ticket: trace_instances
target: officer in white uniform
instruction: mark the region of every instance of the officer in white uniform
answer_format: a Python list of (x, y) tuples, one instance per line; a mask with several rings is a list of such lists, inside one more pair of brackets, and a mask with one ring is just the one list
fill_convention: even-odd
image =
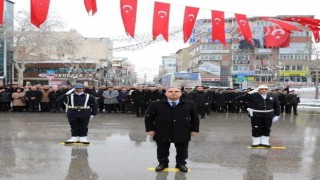
[(271, 130), (272, 123), (278, 121), (280, 114), (280, 104), (277, 96), (269, 93), (269, 87), (265, 85), (261, 85), (257, 88), (243, 95), (238, 96), (236, 99), (243, 100), (248, 100), (249, 104), (249, 108), (247, 109), (251, 118), (252, 132), (252, 137), (253, 141), (251, 146), (253, 147), (262, 146), (270, 148), (271, 146), (269, 143), (269, 138)]

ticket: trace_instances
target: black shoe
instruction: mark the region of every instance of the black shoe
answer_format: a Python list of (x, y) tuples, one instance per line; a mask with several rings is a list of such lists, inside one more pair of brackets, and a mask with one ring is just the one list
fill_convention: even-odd
[(165, 170), (163, 169), (168, 168), (168, 164), (164, 163), (160, 163), (155, 169), (155, 171), (159, 172)]
[(263, 145), (258, 144), (260, 145), (251, 145), (251, 147), (258, 147)]
[(184, 165), (182, 164), (178, 164), (177, 163), (176, 168), (178, 168), (180, 172), (188, 172), (188, 168)]
[(299, 115), (297, 113), (293, 115)]
[(260, 145), (266, 148), (271, 148), (271, 145), (266, 145), (262, 144)]

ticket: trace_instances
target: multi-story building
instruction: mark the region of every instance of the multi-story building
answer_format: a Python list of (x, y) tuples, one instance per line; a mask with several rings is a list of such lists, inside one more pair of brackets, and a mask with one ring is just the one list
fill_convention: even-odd
[(159, 69), (160, 73), (160, 77), (161, 77), (166, 74), (171, 73), (177, 72), (177, 56), (176, 54), (172, 54), (168, 56), (162, 56), (162, 62), (161, 69)]
[(7, 32), (12, 32), (13, 30), (14, 18), (14, 2), (13, 2), (9, 0), (5, 0), (4, 3), (4, 21), (3, 25), (0, 26), (0, 86), (7, 83), (11, 82), (12, 78), (12, 73), (13, 53), (12, 49), (13, 45), (13, 37), (8, 35), (9, 33)]
[(55, 37), (67, 42), (64, 43), (76, 46), (71, 51), (63, 50), (53, 50), (53, 48), (43, 47), (41, 50), (29, 55), (24, 62), (26, 67), (24, 74), (24, 84), (44, 84), (55, 85), (59, 84), (61, 85), (69, 83), (80, 82), (94, 84), (105, 84), (106, 81), (104, 71), (99, 71), (106, 68), (112, 59), (112, 51), (111, 51), (113, 44), (108, 38), (87, 38), (80, 35), (74, 30), (66, 32), (51, 32), (55, 33)]
[[(284, 48), (280, 47), (268, 48), (265, 45), (265, 33), (264, 29), (275, 25), (269, 22), (263, 21), (258, 18), (250, 18), (250, 26), (254, 37), (255, 47), (253, 47), (245, 41), (239, 31), (238, 26), (234, 18), (229, 18), (225, 20), (225, 35), (227, 44), (225, 46), (217, 41), (212, 42), (212, 28), (211, 19), (200, 19), (197, 22), (190, 40), (189, 54), (190, 54), (189, 72), (201, 72), (198, 67), (205, 63), (210, 63), (212, 67), (221, 66), (220, 80), (215, 73), (206, 72), (202, 76), (204, 84), (228, 84), (228, 86), (237, 86), (252, 87), (261, 84), (269, 84), (270, 86), (305, 85), (311, 84), (311, 80), (308, 66), (306, 61), (311, 61), (312, 45), (312, 32), (305, 30), (301, 32), (295, 31), (290, 34), (289, 46)], [(208, 83), (208, 80), (213, 81)]]

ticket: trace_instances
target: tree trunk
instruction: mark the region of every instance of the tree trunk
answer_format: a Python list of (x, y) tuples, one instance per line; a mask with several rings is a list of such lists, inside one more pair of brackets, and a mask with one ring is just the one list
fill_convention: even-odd
[(18, 84), (19, 86), (23, 86), (24, 74), (25, 67), (24, 63), (21, 63), (19, 67), (19, 63), (15, 63), (14, 65), (16, 69), (18, 72)]
[(315, 99), (318, 99), (319, 95), (319, 72), (317, 69), (316, 71), (315, 74), (316, 72), (315, 83)]

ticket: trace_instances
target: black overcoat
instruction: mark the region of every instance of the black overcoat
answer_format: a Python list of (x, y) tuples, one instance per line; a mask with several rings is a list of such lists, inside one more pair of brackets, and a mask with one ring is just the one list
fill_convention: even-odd
[(155, 131), (154, 140), (158, 142), (168, 142), (179, 143), (186, 142), (190, 141), (191, 137), (190, 132), (199, 132), (199, 119), (196, 106), (193, 102), (181, 99), (178, 105), (174, 108), (169, 104), (167, 99), (164, 99), (160, 101), (155, 101), (151, 103), (148, 109), (146, 114), (145, 121), (146, 132)]

